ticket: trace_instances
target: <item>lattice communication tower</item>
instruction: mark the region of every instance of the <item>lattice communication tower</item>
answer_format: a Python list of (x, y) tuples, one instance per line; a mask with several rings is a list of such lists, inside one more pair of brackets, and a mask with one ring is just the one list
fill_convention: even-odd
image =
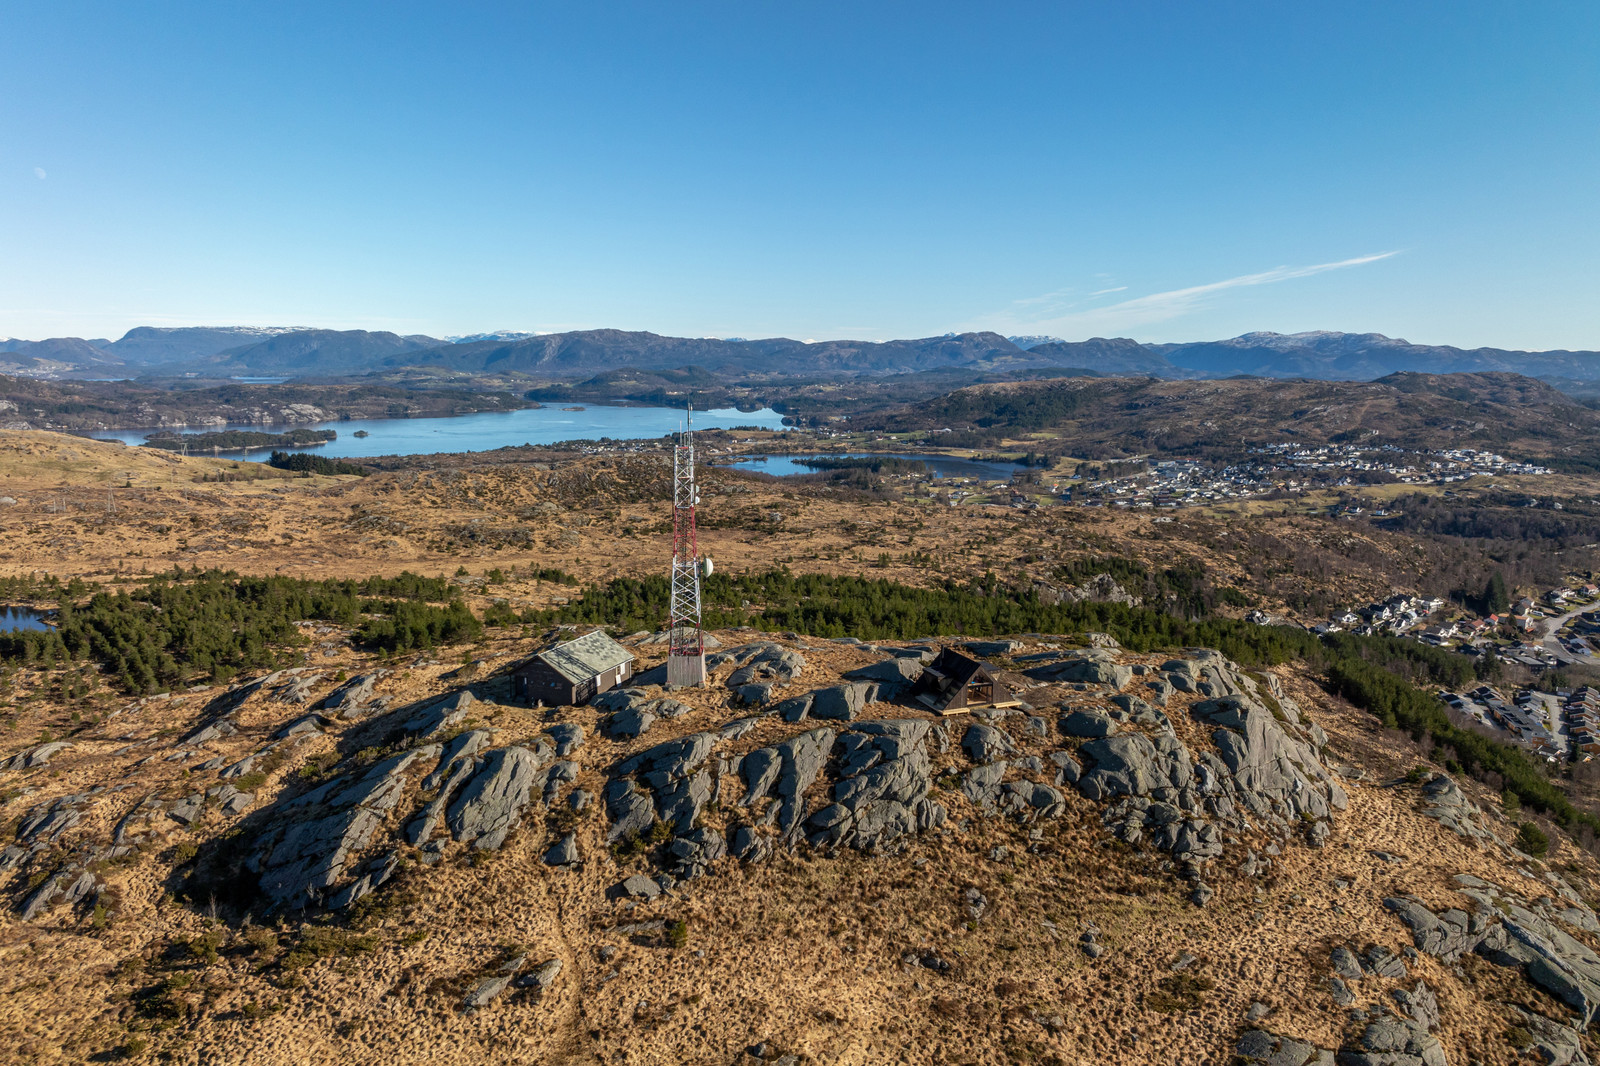
[(669, 647), (667, 682), (669, 687), (703, 686), (706, 678), (700, 587), (701, 564), (697, 543), (695, 509), (698, 502), (692, 430), (692, 412), (690, 408), (686, 424), (674, 448), (673, 551), (670, 578), (670, 598), (668, 623)]

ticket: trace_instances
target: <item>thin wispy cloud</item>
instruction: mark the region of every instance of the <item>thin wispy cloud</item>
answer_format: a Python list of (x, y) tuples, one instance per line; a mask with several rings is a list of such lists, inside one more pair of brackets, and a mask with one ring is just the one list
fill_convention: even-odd
[(1127, 285), (1104, 289), (1081, 296), (1068, 290), (1016, 300), (1009, 310), (993, 317), (986, 326), (1006, 332), (1049, 333), (1057, 335), (1085, 336), (1130, 330), (1139, 326), (1176, 319), (1209, 305), (1218, 295), (1234, 289), (1266, 285), (1369, 264), (1396, 256), (1399, 251), (1387, 251), (1338, 261), (1304, 266), (1285, 266), (1205, 284), (1144, 295), (1096, 307), (1081, 307), (1086, 300), (1127, 290)]

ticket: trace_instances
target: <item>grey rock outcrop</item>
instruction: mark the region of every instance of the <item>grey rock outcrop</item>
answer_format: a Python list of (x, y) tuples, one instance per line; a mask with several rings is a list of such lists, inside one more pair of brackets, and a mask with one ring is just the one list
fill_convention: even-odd
[(997, 804), (1002, 792), (1004, 777), (1009, 765), (1004, 760), (971, 768), (963, 777), (962, 790), (969, 802), (983, 808), (994, 808)]
[(46, 766), (54, 756), (72, 746), (68, 741), (51, 741), (24, 750), (3, 761), (0, 761), (0, 770), (16, 770), (37, 768)]
[(894, 699), (911, 688), (924, 672), (924, 665), (918, 658), (906, 657), (895, 657), (882, 662), (852, 671), (844, 675), (845, 680), (876, 683), (879, 688), (878, 695), (879, 699)]
[(757, 642), (736, 647), (707, 658), (708, 669), (732, 662), (736, 667), (727, 681), (728, 687), (736, 691), (746, 685), (761, 684), (777, 687), (800, 678), (805, 669), (805, 659), (801, 653), (771, 642)]
[(1392, 1016), (1383, 1016), (1367, 1025), (1357, 1045), (1340, 1051), (1336, 1060), (1339, 1066), (1446, 1066), (1446, 1059), (1441, 1045), (1425, 1028), (1409, 1020)]
[(643, 688), (610, 689), (590, 702), (598, 709), (613, 712), (603, 726), (604, 733), (613, 738), (630, 738), (644, 734), (656, 720), (676, 718), (691, 711), (689, 706), (679, 701), (664, 697), (653, 697)]
[(818, 811), (808, 822), (810, 841), (820, 845), (850, 844), (864, 849), (881, 845), (943, 823), (946, 809), (927, 797), (931, 789), (931, 764), (926, 750), (929, 722), (909, 719), (860, 723), (841, 738), (840, 779), (833, 789), (833, 804)]
[(352, 677), (324, 699), (319, 706), (323, 709), (343, 718), (356, 717), (372, 700), (376, 683), (388, 674), (386, 669)]
[(484, 758), (481, 769), (464, 788), (460, 796), (448, 809), (447, 821), (456, 839), (471, 844), (480, 851), (497, 849), (515, 825), (538, 779), (538, 772), (549, 760), (548, 748), (538, 753), (523, 747), (508, 747), (489, 752)]
[(281, 804), (279, 820), (263, 833), (256, 862), (260, 872), (260, 887), (265, 896), (277, 905), (294, 906), (321, 903), (344, 877), (352, 856), (366, 848), (390, 811), (396, 806), (405, 788), (404, 772), (418, 757), (418, 752), (407, 752), (378, 762), (362, 772), (341, 775), (299, 797)]
[(1422, 788), (1425, 815), (1438, 821), (1441, 825), (1463, 837), (1480, 840), (1492, 840), (1496, 837), (1488, 827), (1481, 810), (1467, 797), (1453, 780), (1444, 774), (1435, 774)]
[(1564, 924), (1583, 929), (1594, 921), (1594, 914), (1581, 902), (1564, 901), (1560, 906), (1545, 899), (1534, 905), (1510, 892), (1471, 876), (1458, 876), (1462, 893), (1472, 899), (1476, 908), (1470, 916), (1457, 908), (1435, 913), (1414, 897), (1401, 896), (1384, 899), (1384, 905), (1407, 925), (1417, 949), (1449, 961), (1471, 951), (1499, 965), (1521, 968), (1527, 979), (1576, 1011), (1585, 1029), (1600, 1015), (1600, 955), (1565, 930)]
[(1240, 1061), (1248, 1066), (1336, 1066), (1333, 1051), (1318, 1048), (1313, 1044), (1278, 1035), (1265, 1030), (1255, 1029), (1243, 1033), (1234, 1050)]
[(813, 691), (809, 710), (810, 718), (849, 722), (855, 719), (876, 694), (876, 686), (869, 683), (854, 682)]
[(747, 806), (774, 794), (778, 800), (767, 815), (784, 834), (796, 829), (804, 812), (803, 792), (814, 782), (824, 766), (835, 739), (834, 731), (824, 728), (810, 731), (791, 738), (771, 748), (758, 750), (745, 757), (740, 769), (748, 788), (742, 802)]
[(479, 701), (470, 690), (463, 689), (426, 704), (411, 714), (401, 727), (404, 732), (424, 738), (461, 724)]
[(805, 693), (778, 703), (772, 710), (785, 721), (793, 723), (805, 720), (808, 716), (814, 701), (814, 695), (810, 693)]
[(981, 658), (991, 658), (1009, 655), (1017, 651), (1022, 650), (1024, 646), (1021, 642), (1013, 640), (990, 640), (988, 641), (968, 641), (961, 644), (962, 648), (972, 655)]
[(1074, 784), (1087, 798), (1098, 801), (1125, 795), (1147, 795), (1157, 789), (1186, 789), (1193, 781), (1193, 769), (1187, 749), (1170, 737), (1159, 737), (1155, 743), (1142, 734), (1126, 734), (1090, 741), (1079, 748), (1079, 755), (1091, 768)]
[(1533, 1051), (1543, 1059), (1547, 1066), (1590, 1066), (1590, 1060), (1582, 1047), (1582, 1033), (1571, 1027), (1518, 1007), (1513, 1007), (1517, 1025), (1527, 1031), (1533, 1038)]
[(1117, 723), (1108, 715), (1094, 710), (1080, 709), (1072, 711), (1061, 718), (1058, 725), (1061, 732), (1065, 736), (1091, 739), (1109, 737), (1118, 731)]
[(1039, 681), (1058, 683), (1078, 683), (1109, 686), (1114, 689), (1121, 689), (1129, 683), (1133, 676), (1131, 668), (1117, 663), (1115, 655), (1108, 650), (1095, 648), (1074, 653), (1070, 657), (1057, 662), (1030, 668), (1024, 671), (1025, 675)]
[(514, 974), (504, 973), (484, 979), (477, 983), (464, 999), (465, 1009), (474, 1010), (486, 1007), (502, 994), (512, 981)]

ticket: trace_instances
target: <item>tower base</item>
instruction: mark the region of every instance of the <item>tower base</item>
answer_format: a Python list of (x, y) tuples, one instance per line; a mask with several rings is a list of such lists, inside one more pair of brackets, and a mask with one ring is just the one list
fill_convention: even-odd
[(667, 660), (667, 688), (699, 687), (706, 683), (706, 670), (704, 653), (689, 655), (670, 654)]

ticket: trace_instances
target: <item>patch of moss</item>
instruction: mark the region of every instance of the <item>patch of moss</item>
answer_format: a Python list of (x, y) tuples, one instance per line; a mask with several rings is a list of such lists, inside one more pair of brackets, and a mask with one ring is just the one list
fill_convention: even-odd
[(1215, 988), (1214, 982), (1202, 976), (1188, 973), (1179, 973), (1157, 981), (1157, 990), (1146, 997), (1146, 1005), (1154, 1010), (1169, 1013), (1198, 1009), (1204, 1004), (1207, 994)]

